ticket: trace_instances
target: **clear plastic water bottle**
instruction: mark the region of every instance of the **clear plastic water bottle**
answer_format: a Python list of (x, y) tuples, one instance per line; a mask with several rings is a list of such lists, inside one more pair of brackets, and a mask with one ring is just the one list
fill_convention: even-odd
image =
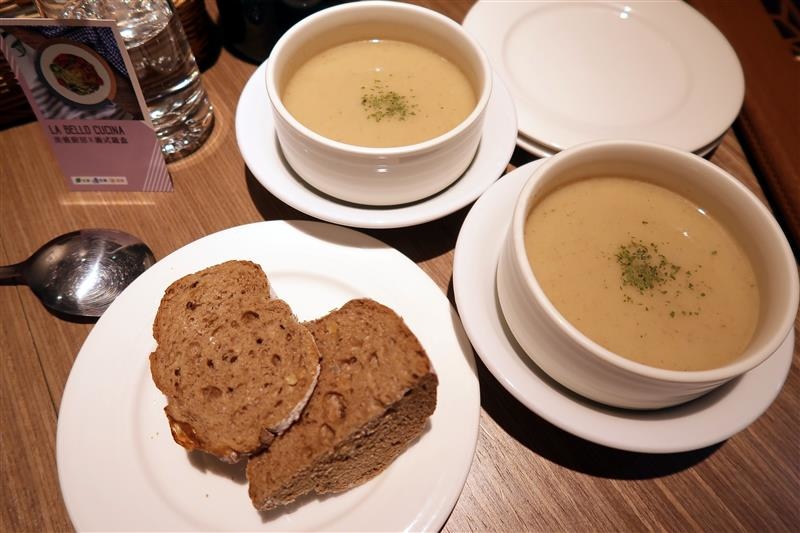
[(214, 125), (213, 109), (202, 84), (200, 73), (179, 19), (169, 0), (43, 0), (37, 2), (40, 12), (49, 18), (70, 19), (111, 19), (116, 20), (132, 62), (166, 160), (174, 161), (192, 153), (207, 139)]

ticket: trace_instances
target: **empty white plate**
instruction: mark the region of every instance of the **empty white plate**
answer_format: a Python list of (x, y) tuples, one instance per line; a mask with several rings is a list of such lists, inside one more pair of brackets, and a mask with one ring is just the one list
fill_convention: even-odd
[(744, 77), (737, 56), (723, 35), (702, 15), (682, 1), (660, 2), (609, 1), (581, 2), (562, 1), (553, 2), (478, 1), (465, 18), (464, 26), (484, 47), (496, 72), (507, 84), (517, 107), (520, 134), (553, 152), (587, 141), (612, 138), (634, 139), (665, 144), (698, 153), (725, 133), (738, 114), (744, 95)]

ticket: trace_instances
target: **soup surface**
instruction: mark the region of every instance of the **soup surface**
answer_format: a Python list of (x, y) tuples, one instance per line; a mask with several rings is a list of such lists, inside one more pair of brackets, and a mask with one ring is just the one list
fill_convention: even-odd
[(348, 144), (371, 147), (388, 147), (410, 145), (441, 135), (462, 122), (473, 111), (477, 100), (472, 86), (463, 72), (447, 59), (422, 46), (402, 41), (373, 39), (348, 43), (331, 48), (311, 58), (293, 74), (283, 90), (282, 97), (285, 106), (296, 119), (310, 129), (328, 138)]
[(545, 293), (562, 315), (589, 338), (619, 355), (651, 366), (676, 370), (703, 370), (721, 366), (736, 359), (746, 347), (754, 331), (759, 311), (759, 295), (753, 270), (746, 255), (726, 229), (687, 199), (662, 187), (629, 178), (595, 177), (570, 183), (546, 195), (529, 213), (525, 228), (526, 251), (534, 273)]

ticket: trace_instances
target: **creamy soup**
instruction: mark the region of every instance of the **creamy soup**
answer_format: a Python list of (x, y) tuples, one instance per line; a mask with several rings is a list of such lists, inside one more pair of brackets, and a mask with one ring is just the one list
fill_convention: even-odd
[(740, 356), (752, 337), (759, 314), (759, 295), (753, 270), (746, 255), (727, 230), (697, 206), (678, 194), (656, 185), (632, 179), (612, 177), (596, 177), (570, 183), (544, 196), (528, 215), (525, 228), (525, 246), (534, 274), (548, 297), (562, 315), (589, 338), (619, 355), (652, 366), (676, 370), (703, 370), (725, 365)]
[(342, 44), (318, 54), (305, 63), (291, 76), (282, 93), (283, 104), (296, 119), (310, 129), (328, 138), (348, 144), (371, 147), (389, 147), (409, 145), (433, 138), (452, 129), (466, 118), (476, 105), (476, 97), (472, 86), (463, 72), (451, 62), (427, 48), (403, 41), (373, 39)]

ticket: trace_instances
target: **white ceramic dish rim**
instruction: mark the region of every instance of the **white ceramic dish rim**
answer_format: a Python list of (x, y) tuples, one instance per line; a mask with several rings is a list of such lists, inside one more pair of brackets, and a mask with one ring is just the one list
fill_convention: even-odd
[(367, 147), (349, 144), (333, 140), (318, 134), (301, 123), (287, 110), (280, 97), (275, 81), (276, 61), (269, 61), (265, 75), (268, 96), (274, 108), (291, 127), (305, 136), (320, 144), (343, 153), (364, 156), (404, 156), (425, 153), (458, 136), (473, 123), (481, 117), (488, 103), (492, 90), (492, 69), (485, 54), (475, 39), (464, 30), (462, 26), (447, 17), (429, 9), (413, 5), (379, 0), (365, 0), (367, 1), (344, 4), (325, 9), (307, 17), (288, 30), (277, 42), (271, 52), (271, 58), (277, 57), (289, 41), (298, 37), (307, 27), (316, 24), (322, 17), (327, 18), (343, 13), (354, 11), (385, 8), (389, 14), (391, 10), (411, 12), (437, 21), (465, 41), (480, 64), (483, 77), (483, 82), (478, 100), (471, 113), (454, 128), (436, 137), (412, 145), (393, 147)]
[(783, 231), (762, 202), (741, 182), (720, 168), (699, 156), (669, 146), (640, 141), (592, 141), (560, 152), (548, 158), (532, 172), (522, 189), (515, 205), (510, 228), (517, 266), (523, 277), (527, 288), (552, 322), (575, 343), (585, 351), (615, 366), (635, 374), (671, 383), (706, 383), (731, 379), (756, 367), (777, 350), (793, 327), (800, 290), (796, 274), (788, 280), (786, 309), (776, 330), (782, 332), (772, 337), (763, 350), (724, 366), (708, 370), (694, 371), (682, 371), (657, 368), (633, 361), (616, 354), (590, 339), (567, 320), (556, 308), (545, 294), (535, 277), (526, 259), (523, 230), (530, 203), (529, 198), (532, 190), (540, 185), (538, 177), (560, 163), (567, 156), (577, 150), (602, 150), (608, 147), (626, 146), (631, 148), (667, 152), (673, 157), (690, 158), (712, 172), (721, 186), (746, 199), (752, 209), (751, 214), (759, 217), (773, 230), (769, 237), (779, 242), (786, 271), (796, 271), (793, 256)]
[[(560, 151), (539, 143), (539, 142), (528, 137), (520, 132), (517, 137), (516, 144), (521, 148), (541, 158), (549, 157)], [(711, 143), (692, 153), (705, 158), (722, 143), (725, 133)]]
[[(532, 412), (555, 426), (590, 442), (630, 452), (658, 454), (685, 452), (716, 444), (744, 430), (762, 415), (780, 394), (792, 364), (795, 332), (791, 331), (776, 353), (756, 368), (687, 403), (654, 411), (615, 408), (586, 399), (550, 378), (520, 347), (505, 323), (496, 293), (495, 272), (515, 200), (530, 173), (545, 161), (537, 160), (511, 171), (486, 191), (467, 214), (456, 244), (453, 271), (453, 286), (459, 315), (474, 347), (489, 371), (508, 392)], [(510, 213), (499, 218), (496, 213)]]

